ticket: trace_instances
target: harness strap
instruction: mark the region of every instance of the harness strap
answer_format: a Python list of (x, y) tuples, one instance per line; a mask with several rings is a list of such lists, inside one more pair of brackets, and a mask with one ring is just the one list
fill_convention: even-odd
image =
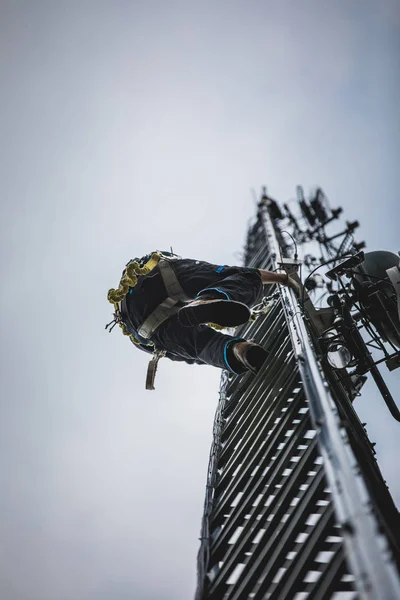
[(154, 385), (159, 359), (166, 355), (166, 351), (155, 351), (153, 357), (150, 361), (148, 366), (146, 378), (146, 390), (153, 390), (155, 389)]
[(179, 283), (175, 273), (168, 260), (161, 259), (157, 267), (161, 274), (168, 296), (147, 318), (137, 331), (142, 338), (149, 339), (156, 329), (168, 318), (179, 311), (182, 306), (184, 301), (188, 299)]
[(178, 301), (188, 299), (183, 290), (169, 261), (164, 259), (161, 259), (158, 266), (165, 286), (169, 297)]

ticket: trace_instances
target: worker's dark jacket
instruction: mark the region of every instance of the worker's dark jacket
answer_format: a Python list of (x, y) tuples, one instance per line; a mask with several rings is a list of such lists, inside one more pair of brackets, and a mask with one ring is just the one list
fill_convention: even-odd
[[(222, 265), (215, 265), (205, 262), (189, 259), (174, 259), (170, 263), (184, 292), (190, 300), (205, 294), (242, 302), (250, 307), (260, 302), (263, 294), (263, 286), (258, 269), (243, 267), (233, 267)], [(204, 325), (195, 327), (183, 327), (179, 322), (177, 313), (162, 323), (150, 338), (157, 349), (167, 351), (167, 356), (173, 360), (183, 360), (189, 363), (208, 364), (239, 373), (245, 370), (234, 358), (230, 350), (231, 342), (243, 338), (234, 338)], [(159, 304), (165, 300), (167, 293), (160, 272), (156, 268), (147, 275), (139, 277), (137, 285), (129, 290), (126, 301), (131, 323), (138, 329)], [(147, 347), (139, 346), (145, 351)]]

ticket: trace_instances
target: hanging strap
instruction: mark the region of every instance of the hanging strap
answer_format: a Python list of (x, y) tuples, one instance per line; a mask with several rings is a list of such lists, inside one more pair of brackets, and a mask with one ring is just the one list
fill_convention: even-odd
[(154, 385), (156, 373), (158, 365), (159, 360), (166, 355), (166, 352), (158, 350), (154, 352), (153, 358), (149, 362), (147, 371), (146, 380), (146, 390), (151, 390), (151, 391), (155, 389)]

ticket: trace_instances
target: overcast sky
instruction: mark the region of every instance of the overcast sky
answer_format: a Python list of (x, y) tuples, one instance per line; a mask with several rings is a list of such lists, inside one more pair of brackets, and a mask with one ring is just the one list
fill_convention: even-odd
[[(1, 301), (0, 540), (0, 598), (11, 600), (186, 600), (194, 594), (196, 561), (209, 450), (220, 375), (217, 369), (160, 362), (155, 393), (143, 390), (148, 357), (133, 348), (117, 329), (109, 336), (103, 326), (112, 318), (106, 290), (116, 286), (127, 259), (170, 245), (179, 255), (230, 264), (238, 262), (254, 203), (251, 191), (266, 184), (271, 195), (283, 202), (295, 196), (295, 185), (322, 186), (333, 205), (343, 205), (346, 219), (362, 221), (357, 239), (366, 239), (369, 249), (400, 250), (399, 235), (399, 2), (395, 0), (222, 2), (80, 1), (4, 1), (0, 3), (1, 116)], [(396, 472), (400, 431), (373, 387), (356, 404), (376, 446), (381, 467), (399, 504), (400, 486)], [(399, 373), (390, 377), (393, 392), (400, 388)]]

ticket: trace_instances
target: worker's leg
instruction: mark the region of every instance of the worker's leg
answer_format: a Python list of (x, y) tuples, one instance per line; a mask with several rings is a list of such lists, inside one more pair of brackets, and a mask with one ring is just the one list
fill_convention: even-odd
[(250, 307), (260, 302), (263, 294), (263, 286), (261, 270), (247, 267), (216, 265), (202, 261), (197, 261), (190, 259), (183, 259), (171, 263), (182, 287), (189, 298), (195, 299), (205, 295), (209, 298), (218, 298), (240, 302)]
[(206, 287), (198, 293), (197, 298), (205, 294), (207, 295), (214, 290), (224, 295), (225, 299), (242, 302), (251, 308), (261, 300), (263, 293), (263, 285), (277, 283), (284, 285), (288, 285), (288, 275), (285, 273), (279, 273), (267, 270), (242, 267), (226, 267), (220, 273), (221, 278), (216, 285), (212, 284)]
[[(246, 341), (242, 338), (236, 338), (214, 330), (206, 326), (190, 327), (182, 327), (176, 314), (162, 324), (151, 338), (158, 349), (162, 349), (177, 356), (190, 363), (194, 361), (225, 369), (236, 374), (242, 374), (254, 366), (241, 361), (240, 357), (248, 344), (238, 344)], [(267, 357), (267, 352), (259, 346), (255, 346), (258, 353), (257, 360), (261, 365)], [(234, 350), (237, 344), (239, 349)]]
[(203, 297), (218, 298), (240, 302), (250, 307), (260, 302), (263, 295), (263, 285), (277, 283), (283, 285), (291, 285), (286, 273), (278, 273), (262, 269), (248, 267), (216, 265), (207, 262), (188, 259), (182, 259), (171, 263), (182, 287), (189, 298), (197, 299)]
[(194, 299), (180, 311), (179, 318), (182, 326), (191, 327), (206, 323), (215, 323), (225, 327), (233, 327), (247, 322), (251, 316), (249, 308), (261, 301), (263, 294), (262, 272), (256, 268), (220, 266), (200, 261), (185, 259), (172, 264), (181, 285), (187, 296)]
[(249, 308), (262, 299), (263, 287), (260, 272), (256, 269), (244, 267), (233, 267), (213, 265), (209, 263), (185, 259), (172, 264), (181, 285), (188, 297), (194, 299), (180, 311), (179, 316), (181, 324), (187, 327), (191, 327), (206, 323), (215, 323), (225, 327), (233, 327), (247, 322), (251, 316)]

